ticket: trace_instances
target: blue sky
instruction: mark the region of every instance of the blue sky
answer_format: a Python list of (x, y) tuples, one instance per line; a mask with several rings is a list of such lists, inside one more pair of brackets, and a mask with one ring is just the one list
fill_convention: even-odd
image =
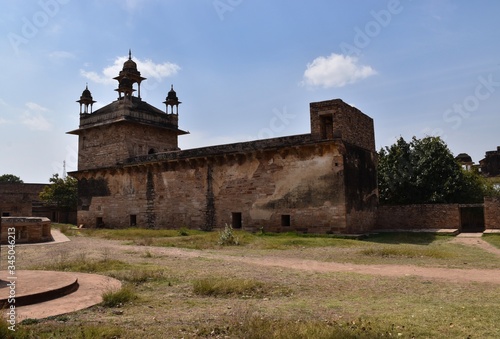
[(499, 145), (500, 103), (500, 1), (394, 0), (387, 1), (283, 0), (110, 0), (106, 1), (41, 0), (36, 1), (4, 1), (0, 18), (0, 59), (2, 63), (2, 79), (0, 86), (0, 174), (9, 173), (17, 175), (26, 182), (47, 182), (54, 172), (62, 175), (62, 162), (66, 161), (67, 171), (76, 170), (77, 136), (64, 134), (78, 127), (79, 109), (78, 100), (87, 83), (96, 103), (94, 110), (115, 100), (117, 82), (111, 78), (117, 75), (130, 49), (142, 75), (148, 78), (141, 86), (142, 99), (161, 109), (172, 83), (182, 103), (179, 109), (179, 127), (192, 133), (179, 138), (181, 149), (310, 132), (308, 103), (337, 98), (355, 106), (374, 119), (377, 149), (392, 144), (400, 135), (409, 140), (413, 136), (438, 135), (443, 137), (454, 154), (468, 152), (476, 163)]

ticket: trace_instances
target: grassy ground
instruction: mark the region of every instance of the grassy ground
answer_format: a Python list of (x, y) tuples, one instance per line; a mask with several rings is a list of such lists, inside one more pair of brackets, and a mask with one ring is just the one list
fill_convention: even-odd
[[(124, 282), (124, 290), (109, 294), (105, 302), (85, 310), (40, 321), (28, 320), (19, 326), (16, 337), (23, 338), (307, 338), (500, 338), (500, 286), (494, 284), (432, 280), (411, 276), (401, 278), (374, 276), (352, 273), (328, 273), (262, 266), (197, 256), (155, 255), (154, 248), (141, 245), (201, 249), (203, 253), (222, 253), (234, 256), (252, 256), (265, 260), (270, 256), (327, 261), (375, 264), (417, 265), (427, 267), (500, 268), (499, 257), (481, 250), (453, 243), (453, 237), (424, 234), (383, 234), (359, 240), (305, 236), (294, 234), (252, 234), (236, 231), (240, 246), (220, 246), (218, 232), (127, 230), (69, 230), (64, 230), (73, 241), (57, 245), (57, 249), (40, 245), (32, 254), (29, 247), (18, 247), (22, 268), (93, 272), (112, 276)], [(35, 255), (54, 257), (51, 262), (35, 263)], [(500, 235), (491, 235), (485, 239), (498, 246)], [(4, 323), (0, 328), (0, 337), (6, 333)], [(116, 240), (130, 245), (116, 247)], [(78, 253), (78, 247), (87, 249)]]

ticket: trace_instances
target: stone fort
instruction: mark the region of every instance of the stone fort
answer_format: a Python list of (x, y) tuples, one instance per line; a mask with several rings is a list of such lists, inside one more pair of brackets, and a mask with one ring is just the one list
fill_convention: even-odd
[(68, 132), (78, 136), (78, 170), (69, 174), (78, 179), (78, 223), (87, 227), (124, 228), (134, 226), (148, 228), (192, 228), (209, 230), (230, 225), (234, 228), (255, 231), (261, 229), (274, 232), (292, 231), (316, 233), (362, 233), (373, 229), (376, 219), (378, 196), (376, 177), (376, 158), (373, 119), (339, 99), (309, 103), (311, 132), (306, 134), (183, 150), (178, 148), (178, 137), (188, 133), (179, 128), (179, 100), (173, 86), (167, 94), (163, 109), (156, 108), (141, 99), (140, 86), (144, 80), (129, 52), (129, 57), (117, 77), (117, 100), (93, 112), (94, 101), (87, 86), (78, 101), (80, 105), (80, 121), (78, 129)]

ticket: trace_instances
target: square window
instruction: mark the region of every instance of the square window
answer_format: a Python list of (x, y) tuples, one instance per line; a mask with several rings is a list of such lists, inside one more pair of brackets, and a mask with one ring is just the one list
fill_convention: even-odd
[(291, 216), (289, 215), (281, 215), (281, 226), (282, 226), (286, 227), (291, 226)]

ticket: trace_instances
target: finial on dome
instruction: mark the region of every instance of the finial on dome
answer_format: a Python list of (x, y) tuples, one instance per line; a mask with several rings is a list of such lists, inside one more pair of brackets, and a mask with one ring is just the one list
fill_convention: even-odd
[(131, 49), (129, 49), (129, 60), (131, 60)]

